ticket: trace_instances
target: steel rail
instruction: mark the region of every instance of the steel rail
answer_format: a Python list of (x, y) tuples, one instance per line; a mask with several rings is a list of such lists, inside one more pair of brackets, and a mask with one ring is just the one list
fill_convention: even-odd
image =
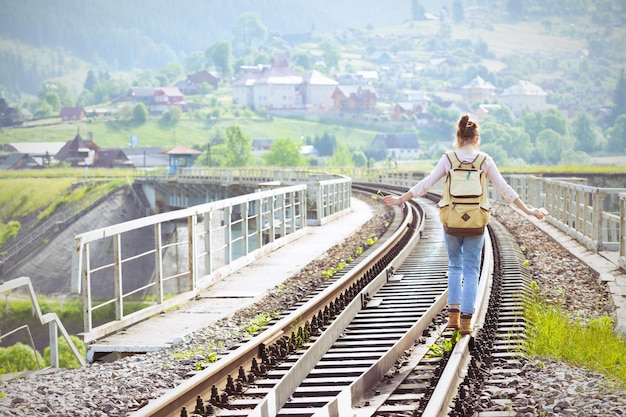
[(473, 315), (472, 324), (473, 330), (472, 335), (467, 335), (461, 336), (460, 340), (456, 343), (445, 367), (426, 407), (423, 413), (424, 416), (444, 416), (448, 414), (448, 409), (454, 398), (457, 392), (458, 387), (463, 380), (470, 360), (470, 340), (476, 333), (479, 327), (484, 323), (488, 307), (488, 303), (492, 282), (491, 277), (493, 273), (493, 254), (492, 241), (486, 235), (483, 256), (483, 262), (475, 306), (477, 314)]
[[(403, 258), (395, 253), (396, 247), (404, 245), (405, 236), (412, 232), (419, 237), (419, 227), (413, 230), (411, 224), (422, 224), (423, 219), (414, 219), (413, 216), (419, 216), (419, 209), (407, 211), (404, 219), (392, 236), (345, 275), (311, 300), (265, 331), (239, 347), (210, 367), (183, 382), (180, 386), (148, 404), (130, 415), (134, 417), (159, 416), (179, 416), (182, 408), (193, 410), (198, 397), (209, 397), (217, 389), (225, 390), (232, 375), (237, 375), (240, 369), (251, 368), (254, 362), (261, 364), (268, 348), (272, 346), (287, 344), (300, 334), (308, 334), (312, 322), (333, 310), (335, 303), (348, 304), (352, 306), (364, 305), (370, 294), (387, 280), (391, 271), (401, 263)], [(287, 391), (281, 390), (267, 397), (257, 415), (268, 415), (265, 410), (279, 408), (279, 404), (287, 400)], [(328, 338), (336, 338), (337, 334), (332, 325), (324, 334), (328, 333)], [(344, 308), (349, 312), (356, 307)]]
[[(293, 397), (295, 391), (359, 313), (367, 307), (370, 300), (389, 281), (403, 278), (394, 275), (420, 239), (427, 214), (413, 201), (404, 212), (405, 218), (399, 227), (387, 241), (345, 275), (257, 337), (244, 344), (209, 368), (184, 383), (176, 389), (134, 413), (133, 417), (154, 416), (213, 415), (208, 413), (191, 411), (210, 394), (212, 399), (218, 387), (224, 390), (230, 376), (263, 357), (264, 347), (293, 339), (295, 334), (308, 334), (312, 322), (323, 313), (335, 316), (319, 336), (311, 338), (311, 343), (290, 358), (297, 358), (286, 371), (276, 372), (273, 378), (262, 383), (272, 385), (257, 391), (263, 398), (251, 400), (253, 409), (248, 411), (222, 410), (214, 415), (243, 415), (255, 417), (273, 417), (277, 415), (300, 415), (295, 409), (282, 409)], [(394, 378), (395, 382), (388, 381), (384, 394), (371, 399), (371, 391), (408, 351), (413, 350), (410, 366), (420, 362), (429, 349), (422, 345), (415, 347), (415, 342), (432, 327), (436, 317), (445, 309), (448, 294), (446, 289), (440, 293), (416, 322), (382, 355), (347, 386), (328, 396), (323, 405), (311, 409), (310, 415), (316, 417), (363, 416), (374, 415), (376, 411), (402, 382), (404, 378)], [(466, 376), (471, 353), (470, 341), (485, 320), (493, 270), (492, 243), (487, 235), (473, 326), (473, 335), (463, 336), (455, 345), (436, 381), (436, 386), (428, 398), (422, 416), (445, 416), (451, 408), (460, 384)], [(420, 219), (409, 244), (389, 258), (397, 245), (408, 238), (403, 233), (410, 231), (414, 215)], [(358, 293), (350, 296), (345, 288), (353, 288), (358, 286)], [(371, 187), (358, 184), (354, 186), (375, 193)], [(336, 303), (339, 311), (335, 314), (327, 310)], [(446, 325), (440, 325), (436, 331), (442, 335)]]

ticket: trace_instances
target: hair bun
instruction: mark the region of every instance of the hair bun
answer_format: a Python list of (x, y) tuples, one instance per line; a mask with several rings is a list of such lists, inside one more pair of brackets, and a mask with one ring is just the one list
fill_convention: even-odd
[(471, 120), (469, 114), (464, 114), (460, 119), (458, 123), (457, 130), (457, 137), (464, 140), (469, 139), (473, 139), (478, 133), (478, 125), (475, 121)]

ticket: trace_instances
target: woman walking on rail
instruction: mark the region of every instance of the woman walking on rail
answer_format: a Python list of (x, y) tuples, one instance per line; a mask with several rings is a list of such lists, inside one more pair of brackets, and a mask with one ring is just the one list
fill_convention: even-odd
[[(461, 335), (472, 333), (471, 323), (477, 290), (481, 255), (484, 242), (484, 227), (488, 221), (490, 208), (487, 196), (485, 176), (491, 181), (506, 200), (513, 203), (525, 213), (541, 220), (548, 214), (544, 209), (529, 208), (519, 197), (518, 193), (504, 180), (492, 158), (486, 154), (478, 151), (480, 140), (478, 124), (467, 115), (463, 115), (458, 122), (454, 151), (446, 152), (429, 175), (412, 187), (400, 197), (388, 195), (383, 198), (388, 206), (401, 205), (413, 198), (422, 196), (439, 180), (446, 177), (443, 197), (439, 204), (444, 231), (444, 235), (448, 256), (448, 300), (449, 320), (447, 328), (460, 330)], [(463, 188), (471, 187), (471, 183), (475, 183), (473, 192), (463, 195)]]

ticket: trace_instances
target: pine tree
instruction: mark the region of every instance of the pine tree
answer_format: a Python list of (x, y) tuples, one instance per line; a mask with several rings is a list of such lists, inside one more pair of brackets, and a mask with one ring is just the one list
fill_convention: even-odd
[(618, 80), (617, 85), (615, 92), (614, 104), (613, 115), (613, 121), (622, 114), (626, 114), (626, 80), (625, 76), (624, 69), (622, 69)]
[(418, 0), (412, 0), (412, 19), (418, 21), (425, 20), (425, 11), (424, 7), (420, 4)]

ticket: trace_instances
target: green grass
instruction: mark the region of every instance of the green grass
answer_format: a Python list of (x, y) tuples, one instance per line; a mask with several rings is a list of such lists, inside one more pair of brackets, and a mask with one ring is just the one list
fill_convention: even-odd
[(48, 169), (46, 170), (11, 171), (0, 171), (0, 246), (18, 233), (21, 227), (20, 221), (32, 214), (36, 214), (38, 222), (47, 219), (59, 208), (67, 204), (79, 205), (83, 208), (114, 189), (123, 185), (131, 175), (131, 171), (119, 170), (93, 170), (85, 177), (84, 169)]
[(549, 304), (539, 298), (538, 293), (538, 286), (534, 283), (532, 296), (525, 308), (524, 315), (530, 324), (528, 333), (527, 346), (527, 352), (531, 357), (548, 358), (565, 362), (573, 366), (584, 367), (602, 374), (619, 384), (622, 388), (626, 388), (626, 336), (616, 333), (613, 328), (612, 318), (602, 317), (585, 322), (569, 318), (558, 306)]
[(56, 124), (43, 126), (28, 124), (31, 128), (13, 128), (0, 130), (0, 145), (15, 142), (66, 142), (73, 139), (79, 130), (82, 137), (86, 139), (88, 131), (93, 134), (93, 141), (102, 148), (128, 148), (131, 135), (137, 135), (139, 139), (139, 146), (155, 146), (167, 149), (177, 145), (205, 147), (219, 129), (223, 138), (227, 128), (234, 125), (239, 126), (245, 134), (251, 138), (291, 138), (297, 140), (304, 138), (313, 138), (328, 133), (335, 135), (338, 143), (342, 143), (354, 149), (363, 149), (369, 146), (377, 133), (385, 132), (389, 129), (385, 122), (373, 122), (369, 126), (349, 120), (336, 122), (327, 120), (274, 117), (270, 120), (262, 117), (222, 117), (206, 121), (203, 117), (195, 118), (193, 114), (187, 114), (176, 125), (164, 125), (154, 118), (141, 125), (133, 122), (117, 121), (89, 121), (78, 124), (56, 123), (60, 121), (55, 118), (47, 122)]
[(89, 183), (78, 186), (73, 186), (77, 181), (76, 177), (36, 178), (18, 178), (9, 176), (0, 178), (0, 221), (7, 221), (11, 219), (27, 215), (34, 212), (40, 213), (40, 218), (45, 218), (58, 207), (64, 204), (81, 201), (93, 201), (125, 182), (125, 179), (113, 179), (107, 182)]
[(590, 174), (615, 174), (626, 173), (626, 157), (623, 157), (624, 162), (613, 165), (598, 165), (580, 166), (576, 165), (566, 166), (559, 165), (555, 166), (535, 166), (529, 165), (521, 167), (499, 167), (499, 170), (503, 173), (543, 174), (561, 174), (569, 176), (574, 176), (585, 173)]

